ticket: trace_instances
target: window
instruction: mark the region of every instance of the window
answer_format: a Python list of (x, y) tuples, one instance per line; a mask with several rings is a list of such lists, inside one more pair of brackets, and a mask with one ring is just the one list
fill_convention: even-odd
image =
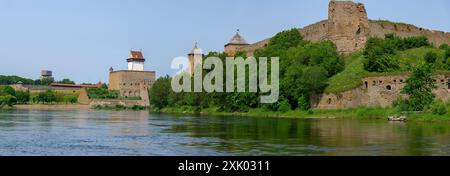
[(363, 84), (365, 84), (365, 89), (369, 88), (368, 87), (368, 82), (367, 81)]
[(448, 89), (450, 89), (450, 79), (449, 78), (447, 83), (448, 85)]
[(392, 91), (392, 88), (389, 84), (388, 86), (387, 84), (386, 89), (390, 91), (391, 89)]
[(331, 104), (332, 103), (332, 99), (330, 97), (328, 100), (328, 104)]

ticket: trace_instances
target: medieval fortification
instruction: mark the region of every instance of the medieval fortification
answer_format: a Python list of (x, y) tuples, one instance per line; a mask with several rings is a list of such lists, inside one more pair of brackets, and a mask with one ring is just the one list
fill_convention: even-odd
[[(445, 43), (450, 44), (450, 33), (426, 29), (412, 25), (403, 23), (397, 23), (381, 20), (371, 20), (369, 19), (364, 5), (360, 3), (355, 3), (351, 1), (338, 1), (333, 0), (329, 2), (328, 19), (316, 23), (299, 29), (304, 39), (313, 42), (325, 40), (329, 40), (335, 43), (339, 52), (344, 53), (350, 53), (364, 48), (366, 41), (371, 37), (377, 37), (384, 38), (386, 34), (395, 34), (400, 37), (423, 36), (427, 37), (431, 43), (437, 46)], [(262, 48), (268, 45), (270, 38), (253, 44), (248, 44), (238, 33), (229, 43), (225, 45), (225, 52), (232, 55), (238, 51), (246, 52), (250, 57), (253, 53), (256, 49)]]
[[(401, 37), (424, 36), (428, 38), (430, 42), (436, 46), (446, 43), (450, 45), (450, 33), (426, 29), (412, 25), (403, 23), (397, 23), (381, 20), (369, 20), (364, 4), (348, 1), (341, 1), (333, 0), (329, 2), (328, 19), (312, 24), (298, 30), (306, 40), (314, 42), (326, 40), (334, 42), (339, 52), (344, 54), (348, 54), (363, 49), (367, 40), (371, 37), (375, 37), (384, 38), (386, 34), (394, 34)], [(401, 95), (400, 92), (404, 85), (408, 75), (393, 75), (389, 76), (382, 76), (368, 77), (361, 80), (361, 85), (354, 89), (339, 93), (334, 93), (324, 94), (318, 97), (312, 97), (312, 107), (320, 109), (328, 109), (351, 108), (362, 106), (373, 107), (377, 106), (382, 107), (390, 106)], [(229, 43), (225, 45), (225, 52), (233, 56), (236, 52), (241, 51), (247, 53), (247, 56), (252, 56), (255, 50), (262, 48), (268, 45), (270, 38), (253, 44), (248, 44), (241, 35), (236, 34)], [(446, 100), (450, 99), (450, 75), (437, 75), (434, 81), (437, 83), (438, 87), (434, 92), (439, 99)]]

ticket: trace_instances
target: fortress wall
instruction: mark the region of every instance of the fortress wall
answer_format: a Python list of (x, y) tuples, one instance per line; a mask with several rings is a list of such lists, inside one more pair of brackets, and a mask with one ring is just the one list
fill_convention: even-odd
[(446, 43), (450, 45), (450, 33), (440, 31), (436, 31), (422, 28), (409, 24), (399, 23), (395, 23), (386, 21), (376, 20), (370, 20), (370, 37), (377, 37), (384, 38), (385, 35), (393, 33), (400, 37), (401, 37), (424, 36), (428, 38), (431, 43), (438, 47), (442, 44)]
[[(336, 44), (337, 50), (341, 53), (350, 53), (363, 49), (369, 37), (380, 37), (382, 38), (387, 34), (393, 33), (400, 37), (423, 36), (427, 37), (431, 43), (437, 46), (445, 43), (450, 44), (450, 33), (430, 30), (403, 23), (395, 23), (387, 21), (377, 20), (368, 20), (367, 13), (364, 5), (360, 3), (354, 3), (350, 1), (330, 1), (328, 15), (328, 19), (305, 27), (300, 29), (299, 30), (305, 40), (316, 42), (324, 40), (329, 40)], [(248, 56), (253, 56), (254, 51), (264, 47), (268, 44), (270, 39), (268, 39), (246, 46), (237, 46), (230, 51), (225, 48), (225, 52), (233, 54), (236, 51), (242, 51), (246, 52)]]
[(264, 48), (265, 47), (269, 44), (270, 40), (271, 39), (267, 39), (262, 41), (261, 41), (253, 44), (242, 47), (237, 50), (242, 51), (243, 51), (247, 53), (247, 57), (248, 55), (249, 57), (254, 55), (254, 52), (258, 49)]
[(314, 42), (322, 41), (327, 39), (328, 25), (328, 20), (324, 20), (317, 23), (307, 26), (303, 28), (299, 29), (300, 33), (304, 38), (306, 40)]
[[(377, 76), (364, 78), (361, 83), (360, 87), (337, 94), (323, 94), (314, 102), (312, 107), (318, 109), (340, 109), (362, 107), (387, 107), (392, 106), (393, 102), (402, 96), (406, 96), (400, 93), (406, 84), (405, 83), (409, 75), (393, 75), (391, 76)], [(436, 95), (438, 99), (446, 101), (450, 99), (450, 77), (445, 75), (437, 75), (434, 80), (438, 88), (433, 91)]]

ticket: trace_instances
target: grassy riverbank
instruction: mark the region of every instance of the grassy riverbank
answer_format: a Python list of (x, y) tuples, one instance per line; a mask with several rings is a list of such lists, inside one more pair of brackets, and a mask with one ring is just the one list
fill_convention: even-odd
[(444, 115), (436, 115), (430, 112), (424, 112), (420, 113), (416, 112), (402, 113), (394, 108), (356, 108), (350, 109), (328, 110), (295, 111), (279, 112), (268, 111), (261, 109), (253, 109), (248, 112), (237, 112), (233, 113), (225, 112), (220, 112), (215, 108), (204, 109), (200, 111), (194, 108), (190, 107), (182, 107), (178, 108), (166, 108), (158, 110), (153, 110), (153, 112), (166, 113), (184, 114), (193, 115), (206, 115), (229, 116), (254, 117), (286, 118), (325, 118), (332, 119), (337, 118), (360, 119), (372, 119), (387, 120), (388, 116), (393, 116), (403, 114), (407, 116), (410, 122), (450, 122), (450, 117), (448, 114)]

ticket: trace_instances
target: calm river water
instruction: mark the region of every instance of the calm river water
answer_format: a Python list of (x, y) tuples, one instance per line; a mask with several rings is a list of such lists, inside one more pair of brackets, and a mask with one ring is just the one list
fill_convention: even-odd
[(0, 155), (45, 155), (83, 155), (108, 155), (155, 155), (184, 156), (199, 155), (203, 156), (218, 155), (321, 155), (329, 156), (343, 155), (450, 155), (450, 124), (440, 124), (390, 123), (386, 121), (327, 119), (321, 120), (253, 118), (231, 117), (195, 117), (151, 114), (147, 112), (119, 111), (43, 111), (12, 110), (8, 111), (0, 111)]

